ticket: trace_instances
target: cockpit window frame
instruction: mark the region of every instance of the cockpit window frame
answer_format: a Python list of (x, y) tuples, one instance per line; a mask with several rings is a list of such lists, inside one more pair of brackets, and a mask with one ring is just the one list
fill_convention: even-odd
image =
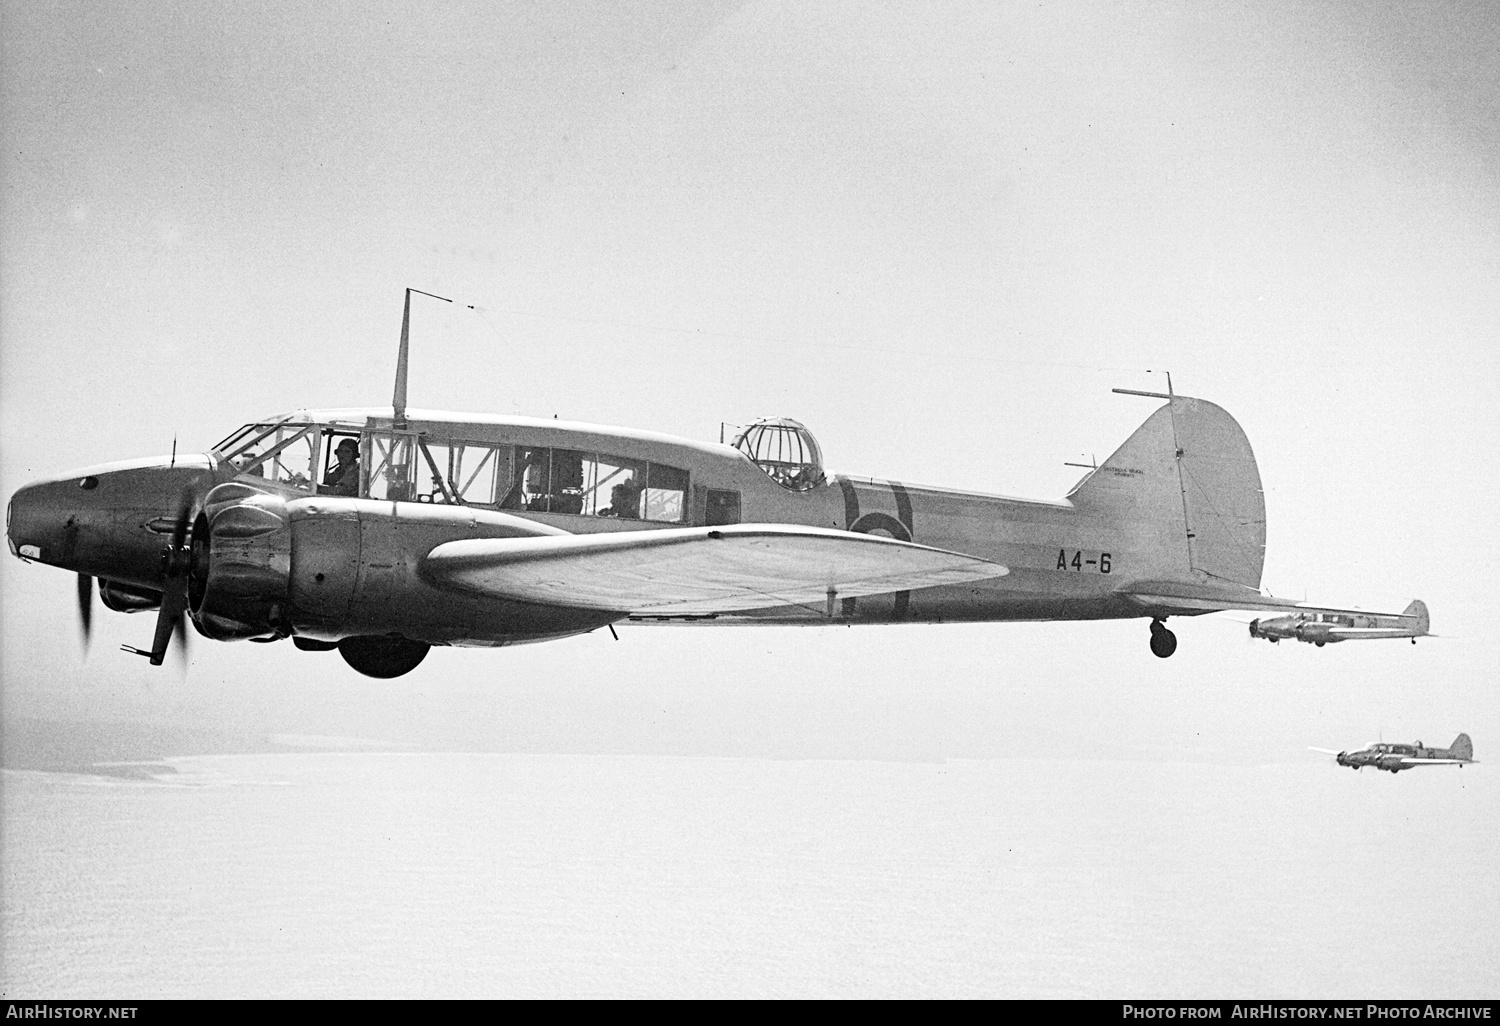
[[(214, 446), (210, 451), (222, 456), (226, 460), (232, 460), (247, 450), (258, 444), (274, 432), (292, 422), (292, 418), (289, 416), (273, 422), (265, 421), (247, 424)], [(259, 433), (249, 440), (235, 445), (236, 440), (259, 429)]]
[[(293, 444), (314, 432), (321, 432), (323, 426), (316, 423), (301, 424), (301, 429), (243, 465), (236, 465), (237, 474), (248, 474), (272, 461)], [(231, 461), (278, 430), (299, 426), (297, 422), (282, 421), (256, 436), (254, 440), (242, 446), (232, 454), (226, 458)], [(314, 476), (318, 468), (314, 465), (309, 470)], [(307, 488), (298, 490), (312, 490), (311, 479)], [(316, 442), (312, 448), (316, 453)]]

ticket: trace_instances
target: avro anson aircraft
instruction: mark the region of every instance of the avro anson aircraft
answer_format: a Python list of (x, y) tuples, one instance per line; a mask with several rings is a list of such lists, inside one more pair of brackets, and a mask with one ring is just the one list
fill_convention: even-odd
[(1274, 643), (1284, 639), (1293, 639), (1320, 647), (1340, 641), (1409, 638), (1414, 645), (1417, 638), (1428, 636), (1429, 616), (1424, 602), (1416, 599), (1397, 617), (1378, 614), (1327, 611), (1321, 612), (1304, 611), (1281, 617), (1251, 620), (1249, 624), (1249, 633), (1252, 638), (1262, 638)]
[(6, 535), (12, 554), (79, 574), (80, 613), (87, 633), (95, 578), (104, 604), (113, 611), (157, 611), (152, 647), (132, 650), (159, 664), (186, 619), (211, 640), (290, 641), (307, 652), (337, 650), (355, 671), (389, 678), (415, 669), (432, 646), (499, 646), (560, 638), (616, 624), (865, 624), (1142, 618), (1150, 623), (1150, 651), (1165, 659), (1178, 644), (1165, 619), (1230, 609), (1347, 615), (1261, 594), (1266, 510), (1250, 443), (1231, 415), (1210, 402), (1181, 395), (1114, 390), (1165, 401), (1118, 449), (1060, 500), (1026, 500), (827, 472), (814, 436), (794, 419), (759, 419), (726, 446), (588, 423), (408, 410), (405, 402), (410, 290), (391, 407), (300, 411), (248, 422), (204, 454), (143, 459), (87, 468), (25, 486), (9, 500)]
[(1359, 769), (1368, 766), (1394, 773), (1424, 765), (1454, 764), (1459, 765), (1475, 762), (1471, 740), (1467, 734), (1461, 732), (1448, 749), (1424, 747), (1420, 740), (1412, 744), (1371, 742), (1359, 750), (1338, 752), (1310, 746), (1310, 750), (1334, 756), (1339, 765)]

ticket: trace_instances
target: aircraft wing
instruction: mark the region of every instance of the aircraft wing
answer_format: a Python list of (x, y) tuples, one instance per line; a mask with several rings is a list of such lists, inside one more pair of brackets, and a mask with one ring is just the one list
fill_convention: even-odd
[[(1418, 626), (1421, 618), (1407, 613), (1390, 613), (1313, 605), (1265, 595), (1253, 589), (1229, 584), (1216, 585), (1169, 581), (1165, 582), (1137, 582), (1120, 589), (1125, 596), (1145, 609), (1165, 615), (1194, 615), (1202, 613), (1233, 611), (1268, 611), (1286, 613), (1331, 614), (1387, 618)], [(1385, 636), (1408, 637), (1405, 632)]]
[(1009, 568), (983, 559), (866, 534), (804, 526), (753, 524), (543, 537), (457, 540), (436, 546), (424, 559), (420, 573), (431, 583), (518, 601), (637, 614), (693, 615), (803, 604), (823, 611), (832, 600), (944, 585), (961, 584), (1006, 575)]

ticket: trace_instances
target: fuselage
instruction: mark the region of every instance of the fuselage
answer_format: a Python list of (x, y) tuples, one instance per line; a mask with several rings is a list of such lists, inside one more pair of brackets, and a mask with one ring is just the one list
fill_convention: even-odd
[(1384, 742), (1371, 744), (1360, 750), (1341, 752), (1336, 758), (1339, 765), (1359, 769), (1367, 766), (1394, 773), (1415, 768), (1424, 763), (1409, 760), (1444, 760), (1467, 761), (1466, 757), (1455, 755), (1450, 749), (1425, 747), (1419, 742), (1412, 744)]
[(1276, 643), (1282, 640), (1293, 640), (1318, 646), (1346, 641), (1415, 638), (1426, 634), (1426, 627), (1412, 617), (1410, 626), (1403, 624), (1401, 618), (1376, 614), (1336, 613), (1304, 613), (1252, 621), (1249, 630), (1251, 637), (1264, 639)]
[[(1264, 540), (1264, 507), (1253, 456), (1238, 424), (1213, 403), (1178, 397), (1152, 414), (1116, 452), (1060, 500), (1032, 500), (825, 472), (816, 440), (795, 420), (759, 420), (728, 446), (624, 428), (542, 419), (410, 411), (398, 421), (389, 408), (303, 411), (245, 425), (207, 453), (86, 468), (22, 488), (10, 500), (6, 536), (14, 554), (99, 579), (107, 605), (130, 612), (149, 608), (176, 574), (187, 580), (188, 609), (199, 631), (220, 639), (297, 637), (310, 646), (353, 637), (403, 637), (427, 644), (498, 645), (566, 636), (620, 620), (667, 624), (845, 624), (1154, 617), (1201, 614), (1206, 607), (1184, 598), (1209, 589), (1249, 595), (1258, 587)], [(730, 524), (798, 525), (879, 535), (984, 559), (1010, 570), (989, 580), (840, 599), (828, 608), (784, 604), (712, 614), (655, 616), (541, 605), (458, 591), (423, 578), (423, 560), (435, 547), (454, 540), (706, 527)]]

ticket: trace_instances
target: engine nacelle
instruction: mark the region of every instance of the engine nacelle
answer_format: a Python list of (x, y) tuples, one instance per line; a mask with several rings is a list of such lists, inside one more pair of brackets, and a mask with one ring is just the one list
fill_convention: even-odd
[(189, 575), (189, 610), (201, 633), (216, 640), (270, 640), (295, 636), (305, 648), (337, 647), (360, 672), (383, 678), (410, 670), (432, 644), (512, 644), (582, 633), (612, 621), (615, 613), (547, 607), (434, 587), (419, 575), (422, 555), (447, 540), (476, 537), (527, 537), (558, 532), (506, 514), (460, 506), (379, 503), (345, 496), (280, 496), (239, 480), (212, 488), (194, 525)]
[(99, 592), (101, 600), (105, 607), (116, 612), (131, 613), (159, 610), (162, 600), (162, 592), (103, 579), (99, 583)]
[(188, 602), (194, 619), (203, 634), (218, 641), (285, 636), (290, 631), (284, 616), (290, 579), (292, 535), (285, 499), (238, 482), (227, 482), (209, 491), (193, 531), (193, 555)]
[(1276, 643), (1284, 639), (1311, 640), (1303, 637), (1308, 623), (1297, 617), (1280, 617), (1264, 620), (1256, 618), (1248, 624), (1250, 636)]
[(1267, 640), (1274, 643), (1284, 639), (1295, 637), (1295, 630), (1288, 628), (1281, 620), (1268, 620), (1254, 619), (1249, 624), (1249, 637)]

